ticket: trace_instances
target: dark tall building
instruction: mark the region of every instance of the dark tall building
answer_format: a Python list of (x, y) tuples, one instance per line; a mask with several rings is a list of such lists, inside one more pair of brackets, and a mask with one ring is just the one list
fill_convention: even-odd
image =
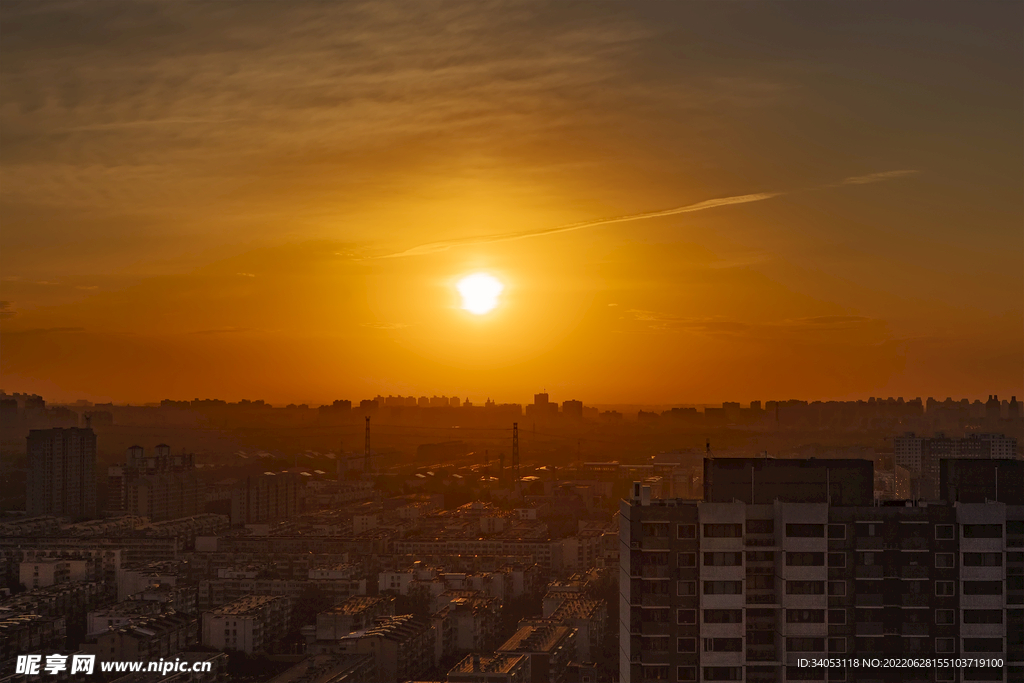
[(45, 515), (63, 516), (78, 519), (95, 517), (97, 512), (96, 493), (96, 434), (89, 428), (54, 428), (43, 430), (30, 430), (27, 440), (28, 470), (26, 493), (26, 510), (30, 516)]
[[(635, 482), (631, 499), (620, 504), (620, 682), (627, 683), (662, 681), (738, 681), (772, 683), (796, 680), (902, 681), (1024, 680), (1024, 501), (936, 502), (847, 505), (845, 495), (824, 496), (826, 488), (808, 472), (827, 474), (828, 485), (838, 471), (821, 470), (817, 461), (767, 461), (753, 473), (767, 481), (787, 475), (809, 480), (785, 496), (758, 492), (752, 505), (739, 496), (740, 484), (749, 484), (752, 459), (737, 459), (732, 469), (725, 458), (704, 464), (712, 474), (732, 473), (708, 482), (708, 502), (651, 498), (649, 488)], [(959, 669), (949, 666), (913, 668), (853, 667), (826, 669), (801, 665), (801, 660), (866, 658), (886, 659), (999, 659), (1001, 666)]]
[(774, 501), (801, 503), (828, 503), (831, 499), (832, 505), (871, 505), (873, 498), (873, 463), (867, 460), (851, 459), (796, 459), (782, 460), (766, 458), (710, 458), (704, 460), (704, 500), (708, 502), (723, 502), (742, 501), (748, 504), (770, 504)]

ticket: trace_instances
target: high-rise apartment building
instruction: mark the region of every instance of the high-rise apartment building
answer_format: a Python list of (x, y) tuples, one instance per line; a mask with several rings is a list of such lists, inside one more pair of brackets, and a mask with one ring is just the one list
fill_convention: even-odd
[(63, 516), (79, 519), (96, 517), (96, 434), (89, 428), (54, 428), (42, 430), (30, 430), (27, 440), (28, 470), (26, 492), (26, 510), (30, 516), (46, 515)]
[[(756, 498), (753, 504), (736, 498), (721, 502), (651, 499), (648, 489), (638, 482), (630, 499), (620, 506), (620, 682), (625, 683), (656, 681), (739, 681), (771, 683), (795, 680), (908, 681), (1021, 680), (1024, 669), (1024, 507), (1023, 501), (964, 503), (837, 504), (837, 498), (812, 494), (804, 501)], [(822, 669), (801, 665), (801, 660), (854, 658), (966, 658), (1002, 660), (1003, 666), (968, 669), (945, 667), (886, 669), (882, 667)], [(737, 472), (750, 465), (753, 459), (739, 459)]]
[(193, 455), (188, 453), (172, 454), (169, 445), (161, 444), (155, 447), (153, 454), (147, 456), (142, 446), (132, 446), (127, 450), (125, 464), (108, 468), (108, 509), (148, 518), (152, 522), (164, 521), (201, 513), (205, 498), (202, 483), (197, 475)]
[(912, 495), (916, 498), (938, 499), (942, 493), (939, 489), (940, 461), (949, 458), (970, 458), (974, 459), (1005, 458), (1016, 458), (1017, 444), (1016, 438), (991, 433), (971, 434), (963, 438), (953, 438), (940, 434), (933, 437), (923, 437), (908, 433), (894, 438), (894, 453), (897, 465), (906, 468), (911, 474)]

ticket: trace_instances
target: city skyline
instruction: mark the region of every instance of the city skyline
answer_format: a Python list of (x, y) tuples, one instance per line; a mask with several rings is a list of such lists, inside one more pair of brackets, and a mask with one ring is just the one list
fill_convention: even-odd
[[(662, 4), (519, 5), (299, 4), (243, 12), (222, 3), (3, 3), (0, 185), (0, 385), (58, 400), (153, 401), (168, 396), (260, 396), (273, 403), (328, 402), (340, 395), (424, 394), (433, 386), (460, 395), (529, 396), (539, 387), (601, 403), (717, 403), (738, 396), (1024, 396), (1024, 287), (1021, 188), (1022, 7), (1015, 3), (900, 5)], [(475, 312), (457, 286), (475, 273), (492, 277), (495, 299)]]

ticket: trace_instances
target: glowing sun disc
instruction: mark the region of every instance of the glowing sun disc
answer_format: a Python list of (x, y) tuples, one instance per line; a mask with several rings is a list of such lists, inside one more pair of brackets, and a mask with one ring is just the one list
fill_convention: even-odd
[(483, 315), (494, 309), (498, 303), (498, 298), (504, 288), (503, 284), (491, 275), (479, 273), (462, 278), (457, 284), (457, 288), (462, 298), (462, 308), (476, 315)]

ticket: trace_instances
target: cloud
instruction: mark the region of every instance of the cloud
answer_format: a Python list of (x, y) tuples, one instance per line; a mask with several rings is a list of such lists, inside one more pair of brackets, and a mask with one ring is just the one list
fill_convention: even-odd
[(917, 174), (920, 171), (909, 169), (897, 170), (881, 172), (858, 176), (849, 177), (838, 183), (832, 186), (855, 185), (859, 185), (875, 183), (893, 179), (905, 177)]
[[(419, 245), (403, 251), (375, 257), (379, 259), (394, 258), (432, 254), (460, 246), (495, 243), (540, 237), (609, 225), (657, 218), (763, 201), (792, 193), (794, 191), (776, 191), (755, 193), (710, 199), (692, 204), (661, 210), (565, 225), (546, 229), (525, 232), (509, 233), (434, 242)], [(811, 189), (849, 185), (861, 185), (885, 181), (918, 173), (914, 170), (895, 170), (848, 178), (838, 183)], [(730, 262), (709, 266), (713, 268), (728, 268), (754, 264), (767, 259), (765, 255), (756, 255), (752, 259), (736, 263)]]
[(225, 327), (193, 331), (188, 334), (194, 335), (211, 335), (222, 334), (239, 333), (252, 331), (252, 328), (225, 326)]
[(0, 319), (8, 319), (13, 317), (17, 314), (13, 307), (9, 301), (0, 301)]
[(256, 277), (256, 275), (252, 273), (242, 272), (237, 272), (236, 275), (245, 277), (254, 278)]
[(370, 323), (363, 323), (362, 326), (368, 328), (386, 330), (401, 329), (409, 327), (410, 325), (405, 323), (401, 323), (393, 322), (395, 323), (379, 322), (372, 322)]
[(52, 327), (48, 328), (33, 328), (22, 330), (16, 330), (5, 333), (11, 336), (22, 336), (56, 334), (77, 333), (86, 331), (84, 327)]
[(865, 316), (849, 315), (832, 315), (797, 318), (790, 318), (764, 322), (752, 322), (722, 317), (687, 317), (664, 312), (641, 309), (630, 309), (626, 312), (636, 321), (646, 323), (650, 329), (663, 331), (676, 330), (685, 330), (724, 335), (764, 336), (795, 333), (804, 334), (819, 332), (846, 331), (857, 329), (882, 328), (885, 324), (882, 320)]

